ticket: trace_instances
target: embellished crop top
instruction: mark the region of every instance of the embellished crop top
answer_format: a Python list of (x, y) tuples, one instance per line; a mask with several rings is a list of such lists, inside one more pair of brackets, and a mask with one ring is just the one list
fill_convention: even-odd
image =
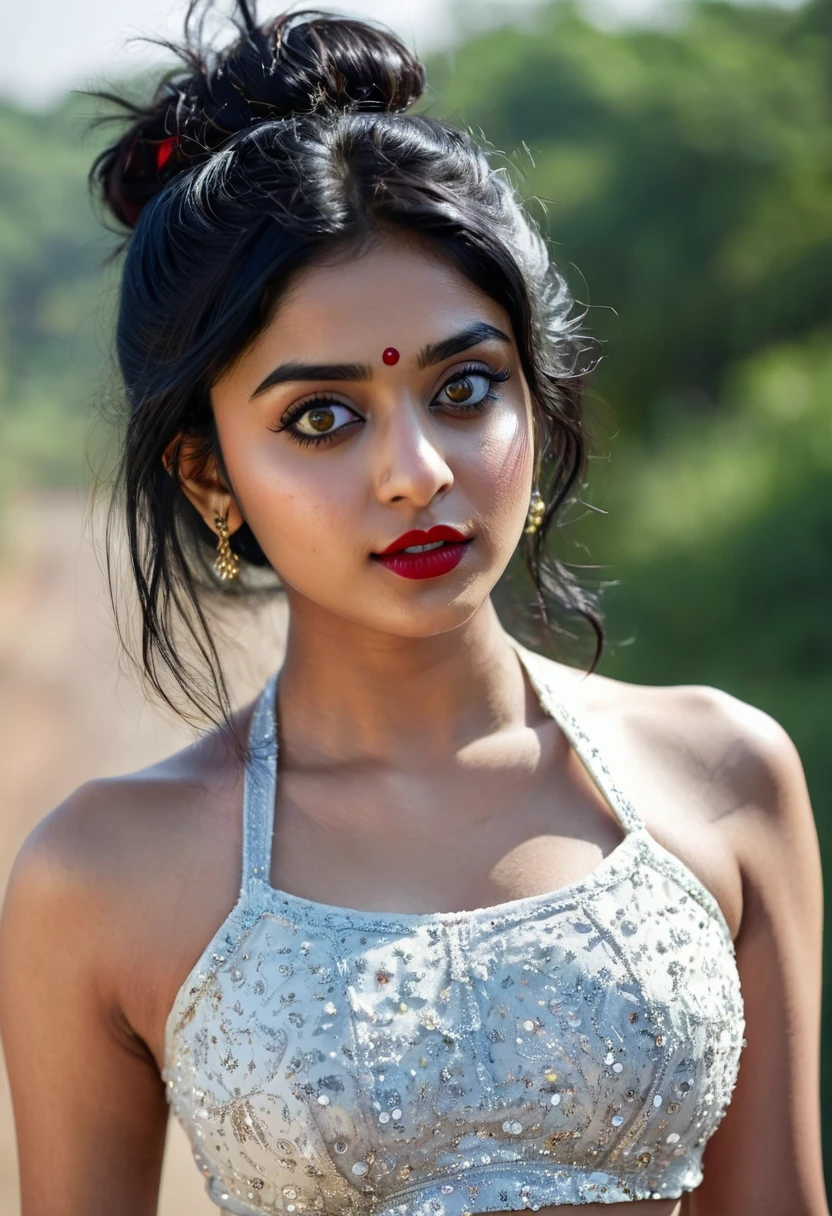
[(186, 1131), (212, 1201), (230, 1214), (311, 1213), (327, 1216), (444, 1216), (677, 1197), (701, 1183), (703, 1148), (725, 1115), (738, 1075), (745, 1020), (734, 942), (717, 900), (688, 867), (656, 841), (607, 768), (569, 691), (553, 686), (546, 661), (509, 638), (545, 711), (558, 723), (624, 829), (624, 839), (585, 877), (556, 890), (473, 910), (420, 913), (364, 911), (327, 904), (276, 889), (269, 882), (277, 771), (276, 674), (267, 682), (253, 713), (244, 789), (242, 882), (237, 902), (182, 985), (166, 1021), (164, 1075), (167, 1102)]

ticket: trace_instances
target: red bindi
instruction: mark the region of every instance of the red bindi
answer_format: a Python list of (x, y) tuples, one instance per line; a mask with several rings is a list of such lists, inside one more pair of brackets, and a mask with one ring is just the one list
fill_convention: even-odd
[(383, 351), (382, 358), (384, 364), (391, 366), (396, 364), (400, 358), (400, 353), (395, 347), (388, 347)]

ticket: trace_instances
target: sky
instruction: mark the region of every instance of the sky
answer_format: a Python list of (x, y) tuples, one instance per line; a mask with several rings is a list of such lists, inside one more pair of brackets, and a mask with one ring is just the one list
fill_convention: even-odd
[[(127, 41), (132, 35), (179, 36), (187, 0), (0, 0), (0, 32), (3, 42), (3, 74), (0, 95), (29, 106), (50, 105), (72, 87), (100, 87), (106, 82), (160, 60), (160, 50)], [(507, 21), (525, 21), (542, 0), (456, 0), (393, 0), (303, 0), (291, 8), (315, 7), (383, 21), (421, 54), (452, 43), (456, 26), (453, 11), (470, 11), (465, 20), (481, 28)], [(601, 24), (617, 24), (626, 20), (657, 19), (655, 14), (679, 4), (679, 0), (586, 0)], [(291, 6), (289, 0), (259, 0), (258, 12), (261, 19)], [(219, 11), (228, 13), (236, 7), (232, 0), (220, 0)]]

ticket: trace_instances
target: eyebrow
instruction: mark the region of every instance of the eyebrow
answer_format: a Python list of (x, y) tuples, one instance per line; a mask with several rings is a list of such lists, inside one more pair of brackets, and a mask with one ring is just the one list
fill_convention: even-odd
[[(368, 365), (356, 363), (312, 364), (291, 362), (280, 365), (272, 370), (253, 392), (250, 400), (278, 384), (308, 380), (341, 381), (364, 381), (372, 379), (372, 370)], [(435, 344), (427, 344), (417, 355), (417, 364), (420, 369), (439, 363), (485, 341), (496, 339), (509, 343), (512, 339), (500, 329), (485, 322), (479, 322)]]
[(309, 380), (361, 381), (372, 379), (371, 369), (365, 364), (346, 363), (328, 364), (307, 364), (291, 362), (279, 366), (272, 370), (253, 392), (250, 399), (253, 399), (270, 388), (281, 383)]
[(498, 339), (507, 343), (511, 341), (508, 335), (498, 328), (485, 322), (478, 322), (452, 336), (437, 343), (426, 345), (420, 352), (417, 358), (417, 362), (420, 369), (443, 361), (470, 348), (488, 340)]

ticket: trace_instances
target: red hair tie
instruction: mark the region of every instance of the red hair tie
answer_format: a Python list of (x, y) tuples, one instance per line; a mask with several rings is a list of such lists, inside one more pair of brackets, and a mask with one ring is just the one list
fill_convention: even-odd
[(157, 171), (161, 170), (172, 154), (179, 141), (179, 135), (173, 135), (160, 143), (157, 149), (156, 156), (156, 163)]

